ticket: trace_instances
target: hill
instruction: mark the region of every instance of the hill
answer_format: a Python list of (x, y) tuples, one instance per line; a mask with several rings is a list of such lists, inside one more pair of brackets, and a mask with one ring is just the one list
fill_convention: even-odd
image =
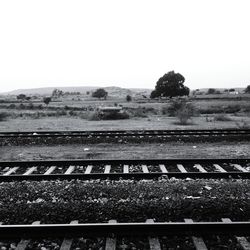
[(51, 95), (52, 91), (56, 88), (61, 90), (64, 92), (79, 92), (82, 94), (86, 94), (86, 92), (92, 92), (99, 88), (103, 88), (108, 92), (109, 96), (114, 96), (123, 97), (127, 95), (135, 96), (136, 95), (150, 95), (152, 89), (131, 88), (124, 88), (113, 86), (106, 87), (90, 86), (83, 86), (79, 87), (78, 86), (74, 87), (49, 87), (41, 88), (23, 89), (19, 89), (8, 92), (2, 93), (0, 94), (5, 95), (17, 95), (21, 94), (30, 95)]

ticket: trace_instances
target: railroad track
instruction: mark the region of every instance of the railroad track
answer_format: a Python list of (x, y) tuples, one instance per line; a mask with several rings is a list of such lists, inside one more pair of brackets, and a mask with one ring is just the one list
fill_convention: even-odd
[(230, 140), (250, 140), (250, 129), (217, 129), (215, 130), (127, 130), (93, 131), (40, 131), (18, 132), (0, 132), (0, 145), (12, 144), (17, 145), (27, 143), (63, 143), (72, 142), (76, 143), (107, 142), (121, 142), (121, 139), (131, 142), (138, 142), (149, 141), (155, 142), (174, 141), (178, 140), (185, 141), (205, 141)]
[(93, 136), (108, 137), (123, 136), (127, 137), (128, 136), (224, 136), (233, 135), (250, 136), (250, 129), (214, 129), (212, 130), (110, 130), (106, 131), (102, 130), (98, 131), (37, 131), (15, 132), (0, 132), (0, 138), (19, 137), (68, 137), (66, 136), (75, 137), (80, 136), (84, 137)]
[(131, 160), (72, 160), (60, 161), (56, 160), (48, 161), (28, 161), (0, 162), (0, 181), (41, 180), (54, 180), (59, 179), (63, 180), (80, 179), (86, 180), (95, 179), (109, 179), (113, 180), (126, 179), (133, 179), (138, 180), (143, 179), (172, 178), (172, 177), (184, 179), (185, 178), (210, 178), (217, 179), (223, 178), (250, 179), (250, 159), (158, 159), (136, 160), (129, 159)]
[[(172, 246), (176, 242), (176, 247), (170, 249), (190, 249), (205, 250), (211, 248), (211, 239), (218, 242), (213, 242), (213, 247), (218, 244), (216, 249), (250, 249), (249, 239), (250, 231), (250, 221), (232, 221), (228, 218), (224, 218), (220, 221), (212, 222), (195, 222), (191, 219), (185, 219), (184, 222), (155, 222), (151, 219), (146, 220), (146, 222), (138, 223), (119, 223), (115, 220), (112, 220), (107, 223), (79, 224), (76, 220), (68, 224), (40, 224), (39, 220), (30, 225), (0, 225), (0, 238), (5, 240), (9, 238), (20, 238), (15, 249), (24, 250), (35, 239), (43, 239), (47, 237), (57, 237), (61, 238), (60, 249), (65, 250), (76, 249), (71, 246), (76, 245), (77, 237), (87, 238), (89, 237), (105, 237), (98, 249), (115, 250), (119, 243), (119, 249), (130, 249), (125, 247), (121, 248), (120, 241), (121, 237), (125, 238), (131, 236), (135, 237), (144, 236), (144, 240), (148, 242), (148, 247), (142, 248), (154, 250), (169, 249), (170, 241)], [(220, 248), (221, 240), (224, 236), (228, 237), (228, 242), (232, 245), (224, 248)], [(186, 247), (182, 248), (177, 247), (184, 238)], [(218, 236), (212, 239), (211, 236)], [(169, 242), (168, 237), (172, 238)], [(143, 249), (135, 247), (134, 249)], [(232, 248), (233, 241), (234, 247)]]

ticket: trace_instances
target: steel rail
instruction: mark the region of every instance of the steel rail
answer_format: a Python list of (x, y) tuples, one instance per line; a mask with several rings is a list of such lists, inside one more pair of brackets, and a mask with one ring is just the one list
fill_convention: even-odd
[(157, 165), (162, 163), (167, 165), (170, 164), (178, 164), (176, 163), (185, 164), (195, 164), (199, 163), (202, 164), (206, 164), (219, 163), (217, 164), (226, 163), (245, 164), (250, 163), (250, 158), (243, 158), (239, 159), (233, 158), (198, 158), (192, 159), (181, 158), (177, 159), (82, 159), (78, 160), (74, 159), (70, 160), (53, 160), (31, 161), (0, 161), (0, 167), (11, 167), (18, 166), (22, 167), (33, 166), (68, 166), (73, 165), (77, 166), (94, 164), (92, 165), (104, 164), (108, 165), (109, 164), (113, 164), (117, 165), (122, 164), (146, 164), (148, 165), (153, 164), (157, 164)]
[(238, 221), (236, 222), (167, 222), (145, 223), (97, 223), (75, 224), (41, 224), (33, 225), (0, 225), (0, 232), (1, 238), (20, 237), (33, 237), (31, 238), (40, 237), (62, 237), (66, 235), (69, 236), (74, 237), (82, 235), (87, 236), (107, 236), (120, 235), (124, 236), (131, 235), (172, 235), (176, 236), (183, 235), (197, 235), (220, 234), (226, 235), (231, 234), (250, 235), (250, 221)]
[(209, 135), (214, 136), (233, 135), (237, 136), (244, 135), (250, 135), (250, 129), (220, 129), (208, 130), (204, 129), (202, 130), (110, 130), (104, 131), (98, 130), (100, 131), (40, 131), (8, 132), (0, 132), (0, 138), (31, 137), (65, 137), (69, 136), (74, 137), (82, 136), (80, 137), (97, 136), (103, 137), (110, 136), (167, 136), (182, 136), (195, 135), (199, 136), (204, 135), (204, 136)]

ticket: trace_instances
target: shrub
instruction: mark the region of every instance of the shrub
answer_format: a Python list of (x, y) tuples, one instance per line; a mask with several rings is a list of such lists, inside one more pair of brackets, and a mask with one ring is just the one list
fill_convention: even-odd
[(250, 93), (250, 85), (248, 85), (245, 90), (245, 93)]
[(207, 94), (215, 94), (216, 93), (216, 89), (212, 88), (209, 88), (207, 92)]
[(114, 120), (125, 119), (129, 119), (129, 117), (128, 113), (124, 112), (107, 112), (109, 113), (105, 113), (101, 115), (101, 119), (104, 120)]
[(28, 106), (28, 110), (29, 109), (33, 110), (34, 108), (34, 106), (32, 102), (30, 102)]
[(44, 97), (43, 100), (43, 101), (47, 106), (51, 101), (51, 97)]
[(132, 97), (129, 95), (126, 96), (126, 101), (128, 102), (132, 101)]
[(101, 113), (97, 111), (94, 112), (93, 112), (88, 116), (88, 120), (94, 121), (103, 120), (114, 120), (125, 119), (129, 119), (129, 114), (126, 112), (113, 112)]
[(71, 116), (77, 116), (79, 114), (75, 111), (71, 110), (67, 113)]
[(232, 120), (228, 115), (224, 114), (218, 114), (214, 116), (214, 120), (217, 121), (231, 121)]
[(170, 116), (174, 116), (178, 118), (180, 122), (181, 125), (185, 125), (187, 124), (189, 119), (191, 119), (191, 117), (195, 115), (196, 111), (192, 103), (188, 102), (185, 100), (176, 100), (172, 102), (168, 110)]
[(67, 114), (68, 113), (64, 110), (57, 110), (56, 112), (56, 116), (66, 116)]
[(188, 106), (182, 108), (176, 112), (176, 116), (179, 120), (181, 125), (187, 125), (188, 121), (192, 116), (188, 107)]
[(163, 106), (161, 110), (161, 111), (163, 115), (167, 115), (168, 113), (168, 111), (169, 107), (165, 106)]
[(25, 109), (25, 106), (22, 102), (19, 106), (19, 109)]
[(250, 124), (248, 123), (246, 122), (248, 121), (242, 120), (239, 122), (235, 122), (235, 123), (237, 127), (237, 128), (242, 129), (250, 129)]
[(8, 113), (4, 112), (0, 112), (0, 121), (5, 121), (7, 119), (8, 115)]
[(12, 103), (12, 104), (9, 105), (10, 110), (11, 109), (15, 109), (16, 107), (16, 105)]
[(133, 116), (136, 117), (143, 118), (147, 118), (148, 117), (145, 111), (146, 110), (140, 107), (139, 107), (134, 110), (133, 111)]
[(18, 96), (17, 94), (17, 99), (20, 100), (25, 100), (26, 99), (26, 95), (24, 94), (19, 94)]
[(241, 109), (240, 105), (228, 105), (225, 109), (225, 113), (235, 113), (241, 111)]
[(95, 111), (94, 112), (90, 112), (88, 116), (88, 120), (93, 121), (99, 121), (100, 119), (99, 112)]
[(36, 107), (41, 110), (43, 109), (43, 108), (42, 104), (40, 104)]
[(173, 100), (167, 110), (168, 114), (168, 115), (173, 117), (175, 116), (177, 111), (181, 109), (183, 105), (183, 102), (180, 100), (174, 100), (174, 102)]

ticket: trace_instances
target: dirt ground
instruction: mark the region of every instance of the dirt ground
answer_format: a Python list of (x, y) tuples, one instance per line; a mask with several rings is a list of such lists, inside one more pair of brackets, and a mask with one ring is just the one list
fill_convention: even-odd
[(250, 158), (250, 144), (246, 142), (244, 143), (223, 142), (211, 143), (188, 143), (173, 142), (169, 143), (161, 144), (156, 143), (152, 144), (108, 144), (104, 143), (98, 144), (81, 145), (77, 144), (69, 145), (45, 146), (5, 146), (0, 148), (0, 161), (14, 161), (37, 160), (49, 160), (56, 159), (54, 160), (73, 159), (126, 159), (131, 158), (131, 159), (170, 158)]
[(177, 119), (173, 117), (159, 116), (151, 116), (147, 118), (134, 118), (123, 120), (90, 121), (83, 119), (71, 117), (62, 117), (58, 118), (54, 117), (49, 117), (38, 119), (26, 119), (22, 118), (14, 119), (9, 119), (9, 120), (0, 122), (0, 131), (24, 131), (55, 130), (112, 130), (147, 129), (207, 129), (234, 128), (238, 128), (244, 124), (243, 121), (250, 126), (250, 117), (230, 116), (232, 120), (230, 121), (212, 121), (213, 115), (208, 118), (210, 120), (209, 122), (205, 116), (193, 117), (189, 125), (182, 125), (176, 124)]

